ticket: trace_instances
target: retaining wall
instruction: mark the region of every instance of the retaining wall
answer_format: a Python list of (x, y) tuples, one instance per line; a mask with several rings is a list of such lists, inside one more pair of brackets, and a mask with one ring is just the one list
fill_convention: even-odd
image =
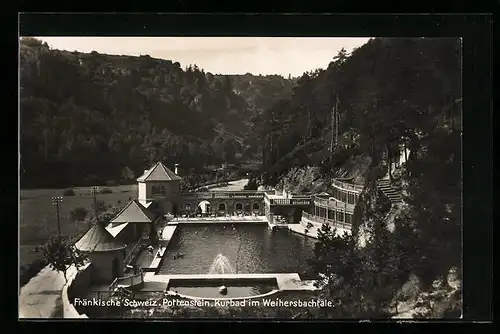
[(68, 278), (68, 282), (63, 288), (62, 292), (63, 314), (63, 318), (88, 318), (88, 316), (84, 314), (81, 314), (77, 311), (72, 302), (76, 296), (78, 296), (79, 292), (84, 291), (90, 286), (91, 280), (91, 276), (92, 268), (91, 263), (88, 263), (78, 271), (75, 272), (72, 276)]

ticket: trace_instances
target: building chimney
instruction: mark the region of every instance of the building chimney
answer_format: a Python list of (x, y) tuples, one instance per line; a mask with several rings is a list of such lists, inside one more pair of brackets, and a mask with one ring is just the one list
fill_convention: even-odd
[(174, 172), (177, 176), (178, 174), (178, 168), (179, 164), (175, 164), (175, 166), (174, 164), (175, 168)]

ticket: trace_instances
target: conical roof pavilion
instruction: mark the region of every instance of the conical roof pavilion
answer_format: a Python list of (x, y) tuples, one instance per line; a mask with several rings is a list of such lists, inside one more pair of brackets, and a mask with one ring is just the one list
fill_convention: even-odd
[(115, 240), (115, 239), (105, 228), (102, 223), (98, 222), (81, 238), (75, 243), (75, 247), (79, 250), (85, 252), (105, 252), (124, 249), (126, 246)]

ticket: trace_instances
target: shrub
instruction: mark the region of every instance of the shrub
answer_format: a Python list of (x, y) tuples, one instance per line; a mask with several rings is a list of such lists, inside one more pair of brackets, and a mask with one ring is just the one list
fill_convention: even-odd
[(104, 201), (100, 200), (96, 200), (95, 204), (95, 206), (93, 202), (92, 207), (93, 210), (98, 212), (98, 213), (106, 211), (106, 205)]
[(87, 209), (83, 207), (76, 207), (70, 211), (70, 216), (71, 220), (76, 221), (80, 221), (78, 222), (84, 221), (87, 216)]
[(244, 186), (244, 190), (257, 190), (258, 186), (256, 180), (254, 178), (250, 178), (247, 184), (247, 185)]
[(73, 189), (66, 189), (65, 191), (64, 189), (63, 196), (75, 196), (75, 193)]
[(66, 283), (68, 282), (67, 277), (67, 271), (73, 264), (78, 268), (83, 266), (86, 260), (86, 256), (75, 247), (71, 239), (63, 236), (53, 236), (42, 246), (40, 248), (45, 260), (55, 271), (63, 273)]
[(107, 194), (112, 193), (112, 190), (108, 188), (104, 188), (99, 192), (102, 194)]

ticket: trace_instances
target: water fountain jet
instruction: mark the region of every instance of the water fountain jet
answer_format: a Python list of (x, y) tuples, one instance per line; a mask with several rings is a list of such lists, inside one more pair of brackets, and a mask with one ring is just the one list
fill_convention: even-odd
[(211, 275), (216, 274), (235, 274), (236, 272), (229, 262), (229, 261), (224, 255), (220, 254), (218, 254), (215, 258), (209, 270), (209, 274)]

